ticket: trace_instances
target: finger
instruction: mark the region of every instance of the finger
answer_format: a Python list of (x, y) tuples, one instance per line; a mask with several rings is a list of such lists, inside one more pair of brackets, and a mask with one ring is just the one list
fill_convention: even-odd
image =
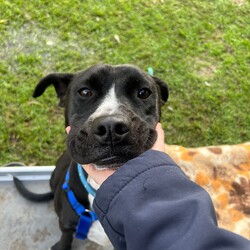
[(71, 129), (70, 125), (69, 127), (68, 125), (65, 129), (67, 134), (69, 134), (69, 133)]
[(92, 177), (96, 183), (100, 185), (110, 176), (116, 171), (114, 170), (108, 169), (100, 170), (96, 169), (93, 164), (85, 164), (87, 165), (82, 165), (85, 170), (88, 174), (88, 175)]
[(158, 136), (158, 140), (162, 141), (163, 142), (164, 142), (165, 136), (164, 131), (162, 127), (161, 123), (157, 123), (156, 128), (156, 129)]
[(157, 134), (157, 139), (155, 143), (152, 148), (152, 149), (160, 151), (165, 152), (165, 148), (164, 135), (164, 131), (161, 124), (159, 122), (156, 126), (156, 129), (155, 127)]
[(82, 166), (89, 176), (90, 174), (91, 178), (95, 173), (95, 168), (93, 164), (85, 164), (87, 165), (82, 165)]

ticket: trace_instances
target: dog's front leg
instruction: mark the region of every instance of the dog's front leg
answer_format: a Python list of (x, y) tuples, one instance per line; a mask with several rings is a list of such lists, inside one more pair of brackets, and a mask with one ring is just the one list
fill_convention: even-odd
[(51, 250), (70, 250), (71, 248), (72, 243), (73, 239), (73, 231), (69, 229), (64, 229), (63, 228), (61, 237), (60, 239), (56, 244), (51, 247)]

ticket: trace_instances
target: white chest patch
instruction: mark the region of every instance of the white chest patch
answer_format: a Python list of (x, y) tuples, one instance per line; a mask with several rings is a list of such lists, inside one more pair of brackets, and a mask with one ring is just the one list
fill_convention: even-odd
[[(87, 181), (90, 185), (90, 186), (96, 190), (98, 190), (100, 186), (101, 185), (99, 185), (89, 176), (88, 175)], [(90, 194), (89, 193), (88, 197), (90, 204), (91, 209), (93, 210), (92, 204), (93, 204), (94, 197)]]
[(119, 114), (119, 110), (120, 104), (115, 92), (115, 87), (114, 84), (104, 98), (102, 102), (96, 110), (90, 117), (91, 121), (93, 118), (93, 121), (96, 117), (113, 115), (115, 114)]
[[(87, 238), (92, 241), (102, 246), (103, 246), (104, 249), (109, 249), (107, 250), (113, 249), (112, 245), (107, 236), (103, 228), (98, 220), (93, 222), (88, 233)], [(89, 175), (87, 180), (90, 185), (95, 189), (97, 190), (100, 187)], [(94, 198), (93, 196), (89, 194), (88, 196), (90, 204), (91, 209), (93, 210), (92, 206)]]

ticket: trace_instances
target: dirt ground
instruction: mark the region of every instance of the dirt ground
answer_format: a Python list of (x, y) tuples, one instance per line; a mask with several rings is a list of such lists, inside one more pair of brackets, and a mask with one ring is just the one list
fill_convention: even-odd
[[(0, 249), (11, 250), (42, 250), (49, 249), (53, 244), (57, 242), (60, 237), (60, 233), (58, 225), (57, 217), (54, 211), (53, 201), (46, 203), (33, 203), (24, 199), (16, 192), (13, 182), (0, 182), (0, 236)], [(103, 248), (89, 241), (83, 241), (75, 239), (74, 241), (72, 250), (102, 250)], [(49, 190), (47, 181), (43, 181), (39, 182), (27, 182), (27, 186), (32, 190), (37, 192), (41, 192)]]

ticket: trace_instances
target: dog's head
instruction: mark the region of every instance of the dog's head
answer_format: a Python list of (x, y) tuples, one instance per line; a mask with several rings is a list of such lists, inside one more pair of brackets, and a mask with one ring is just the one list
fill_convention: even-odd
[(33, 95), (35, 97), (42, 95), (45, 90), (49, 85), (53, 84), (60, 100), (60, 105), (65, 107), (65, 119), (66, 126), (72, 126), (67, 139), (68, 150), (74, 161), (78, 162), (82, 164), (93, 163), (100, 168), (116, 168), (152, 147), (155, 141), (157, 136), (154, 128), (160, 119), (160, 108), (168, 100), (168, 89), (166, 84), (156, 77), (153, 77), (134, 66), (128, 65), (120, 65), (116, 66), (104, 65), (97, 65), (75, 74), (51, 74), (42, 79), (37, 86)]

